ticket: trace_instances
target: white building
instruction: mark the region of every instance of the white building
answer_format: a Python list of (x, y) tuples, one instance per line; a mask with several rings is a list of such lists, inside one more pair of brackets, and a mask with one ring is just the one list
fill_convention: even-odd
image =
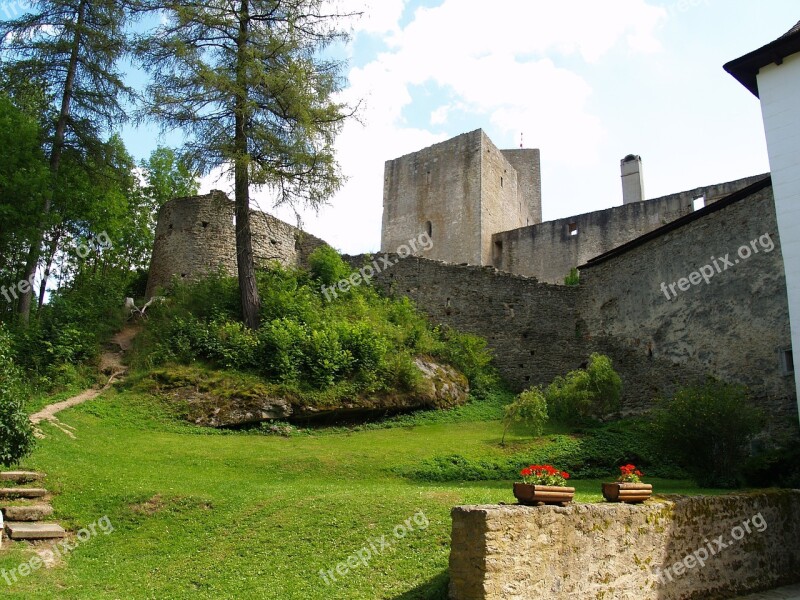
[[(767, 45), (728, 63), (723, 67), (760, 99), (772, 176), (777, 218), (786, 278), (793, 348), (800, 348), (800, 21), (789, 32)], [(794, 370), (796, 388), (800, 391), (800, 376), (794, 367), (791, 349), (781, 349), (787, 372)]]

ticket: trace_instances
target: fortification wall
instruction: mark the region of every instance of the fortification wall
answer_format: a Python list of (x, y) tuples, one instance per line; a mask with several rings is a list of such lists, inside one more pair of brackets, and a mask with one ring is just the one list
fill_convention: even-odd
[[(503, 377), (518, 391), (534, 384), (546, 384), (566, 369), (577, 368), (585, 358), (585, 345), (578, 333), (579, 320), (576, 310), (578, 288), (538, 283), (534, 280), (498, 272), (492, 267), (451, 265), (410, 256), (381, 272), (374, 283), (388, 293), (408, 296), (436, 323), (448, 325), (462, 331), (484, 336), (494, 351), (496, 364)], [(362, 261), (355, 256), (350, 262), (358, 266)]]
[(761, 175), (720, 184), (698, 188), (658, 198), (542, 223), (495, 234), (492, 239), (494, 248), (492, 264), (500, 270), (536, 278), (547, 283), (562, 283), (570, 270), (641, 235), (645, 234), (694, 211), (693, 202), (695, 198), (704, 197), (707, 206), (767, 176)]
[[(146, 294), (149, 298), (161, 287), (167, 287), (174, 278), (190, 281), (212, 273), (221, 272), (234, 277), (237, 271), (234, 220), (234, 205), (223, 192), (213, 191), (208, 195), (174, 199), (164, 204), (159, 211)], [(304, 264), (309, 253), (325, 242), (265, 213), (251, 210), (251, 224), (254, 256), (256, 265), (261, 266), (275, 260), (285, 265)]]
[[(666, 371), (657, 387), (668, 393), (693, 374), (711, 374), (721, 379), (745, 384), (769, 411), (772, 421), (798, 422), (793, 378), (784, 370), (782, 352), (791, 346), (785, 278), (771, 186), (757, 183), (752, 194), (743, 191), (741, 200), (713, 205), (653, 238), (641, 240), (582, 266), (578, 310), (595, 347), (613, 347), (615, 355), (629, 354), (635, 364), (674, 365), (673, 375)], [(654, 380), (644, 372), (636, 384), (647, 386)], [(704, 268), (706, 279), (699, 274)]]

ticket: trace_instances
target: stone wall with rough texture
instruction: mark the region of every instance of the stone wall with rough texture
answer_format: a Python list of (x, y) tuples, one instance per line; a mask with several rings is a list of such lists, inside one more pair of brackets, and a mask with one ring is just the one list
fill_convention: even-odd
[[(582, 266), (578, 310), (594, 343), (600, 346), (614, 344), (617, 354), (626, 350), (631, 354), (654, 364), (664, 363), (676, 366), (675, 384), (685, 383), (682, 377), (696, 372), (747, 385), (762, 406), (768, 407), (771, 420), (798, 423), (793, 377), (783, 369), (781, 352), (791, 346), (785, 278), (771, 186), (758, 184), (756, 192), (729, 204), (725, 201), (686, 218), (686, 223)], [(694, 274), (707, 265), (708, 283)], [(646, 373), (640, 383), (650, 383)], [(695, 286), (688, 278), (700, 282)], [(671, 385), (661, 391), (669, 393)]]
[[(236, 275), (236, 259), (234, 217), (234, 205), (223, 192), (213, 191), (209, 195), (178, 198), (168, 202), (159, 210), (146, 294), (149, 298), (161, 287), (167, 287), (174, 278), (190, 281), (219, 271), (232, 276)], [(264, 265), (276, 260), (285, 265), (304, 264), (309, 253), (325, 242), (265, 213), (251, 211), (251, 222), (254, 256), (257, 265)]]
[(767, 176), (760, 175), (726, 183), (698, 188), (655, 199), (637, 202), (494, 234), (492, 239), (494, 248), (492, 264), (500, 270), (536, 278), (549, 283), (563, 283), (565, 276), (574, 268), (637, 237), (693, 212), (693, 199), (703, 196), (707, 206)]
[[(497, 149), (485, 133), (479, 129), (385, 163), (382, 234), (381, 248), (392, 253), (401, 245), (428, 232), (434, 244), (430, 249), (418, 254), (427, 258), (455, 263), (490, 264), (492, 260), (492, 234), (541, 221), (541, 194), (538, 150), (522, 150), (511, 153)], [(524, 197), (529, 192), (533, 197)]]
[(566, 507), (506, 505), (461, 506), (453, 509), (450, 566), (450, 598), (454, 600), (531, 600), (560, 599), (603, 600), (671, 600), (722, 599), (800, 582), (800, 489), (710, 496), (656, 498), (638, 506), (617, 503), (571, 504)]
[[(416, 257), (401, 259), (394, 255), (389, 259), (398, 263), (380, 272), (374, 283), (389, 294), (408, 296), (436, 323), (448, 325), (456, 329), (485, 337), (494, 352), (496, 364), (502, 376), (517, 390), (536, 384), (546, 384), (566, 369), (578, 368), (585, 357), (585, 344), (578, 330), (579, 321), (576, 309), (578, 288), (543, 284), (531, 279), (498, 272), (492, 267), (453, 265)], [(357, 265), (362, 262), (360, 257), (351, 257), (350, 264)]]
[[(681, 387), (703, 381), (708, 375), (748, 385), (759, 404), (767, 409), (776, 428), (796, 431), (797, 417), (793, 379), (781, 370), (781, 351), (790, 345), (783, 266), (769, 186), (743, 200), (718, 209), (712, 206), (686, 218), (693, 221), (633, 248), (583, 269), (579, 287), (548, 284), (485, 267), (452, 265), (411, 256), (379, 274), (374, 283), (388, 292), (410, 297), (433, 321), (487, 338), (500, 373), (516, 391), (537, 384), (547, 384), (556, 376), (581, 366), (592, 351), (609, 355), (623, 380), (623, 415), (648, 411), (659, 397), (668, 396)], [(770, 253), (761, 252), (716, 277), (670, 301), (662, 293), (659, 283), (677, 281), (705, 263), (712, 255), (721, 256), (768, 232), (776, 245)], [(353, 256), (351, 263), (358, 266), (360, 259)]]

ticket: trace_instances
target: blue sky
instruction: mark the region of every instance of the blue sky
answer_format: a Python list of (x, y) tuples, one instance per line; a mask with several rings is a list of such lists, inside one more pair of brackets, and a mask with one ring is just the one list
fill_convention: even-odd
[[(724, 63), (778, 38), (800, 19), (798, 0), (496, 0), (491, 3), (475, 0), (334, 0), (347, 8), (363, 8), (366, 15), (354, 24), (352, 40), (345, 50), (350, 58), (344, 99), (363, 102), (359, 122), (348, 123), (337, 141), (339, 159), (348, 182), (319, 214), (301, 210), (304, 227), (346, 253), (377, 251), (380, 246), (383, 162), (473, 129), (483, 128), (499, 148), (519, 147), (521, 132), (526, 147), (542, 150), (543, 216), (548, 220), (621, 204), (619, 160), (629, 153), (642, 155), (647, 198), (769, 171), (759, 101), (721, 69)], [(179, 144), (178, 134), (161, 139), (153, 128), (126, 129), (125, 141), (133, 155), (143, 159), (158, 143)], [(212, 176), (203, 180), (202, 190), (229, 188), (226, 182)], [(259, 208), (272, 212), (268, 192), (253, 193)], [(292, 222), (295, 216), (281, 210), (278, 215)]]

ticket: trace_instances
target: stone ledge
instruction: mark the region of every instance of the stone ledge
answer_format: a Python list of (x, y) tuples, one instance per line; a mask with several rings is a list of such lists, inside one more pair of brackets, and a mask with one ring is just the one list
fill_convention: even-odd
[[(532, 507), (513, 505), (484, 505), (455, 507), (452, 512), (453, 526), (450, 565), (450, 598), (461, 600), (530, 600), (544, 598), (613, 598), (621, 600), (672, 600), (731, 597), (800, 582), (800, 489), (714, 496), (671, 496), (636, 505), (606, 503)], [(726, 545), (720, 549), (717, 540)]]

